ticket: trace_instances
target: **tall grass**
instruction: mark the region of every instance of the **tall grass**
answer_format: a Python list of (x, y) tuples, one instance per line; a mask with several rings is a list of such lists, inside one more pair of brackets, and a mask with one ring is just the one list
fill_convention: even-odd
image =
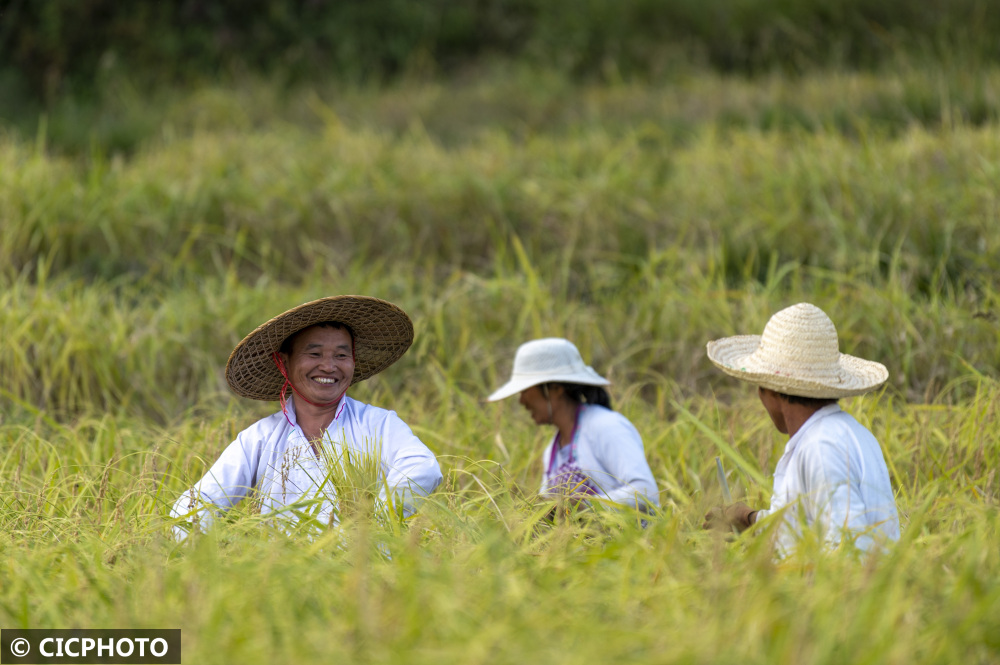
[[(353, 257), (396, 259), (390, 251), (405, 248), (442, 266), (481, 269), (492, 264), (513, 230), (533, 257), (571, 246), (583, 262), (602, 252), (638, 259), (648, 248), (686, 242), (725, 252), (732, 282), (743, 278), (739, 268), (750, 259), (760, 279), (772, 254), (843, 272), (876, 259), (885, 267), (897, 251), (925, 291), (937, 280), (981, 280), (975, 270), (998, 251), (990, 231), (995, 214), (996, 113), (1000, 92), (994, 71), (962, 77), (943, 72), (936, 76), (890, 78), (817, 76), (794, 84), (782, 79), (757, 85), (713, 79), (651, 93), (627, 86), (609, 91), (573, 92), (497, 104), (496, 97), (516, 97), (514, 84), (452, 95), (443, 89), (342, 98), (337, 88), (305, 95), (285, 108), (263, 93), (246, 96), (206, 92), (155, 121), (161, 130), (127, 161), (91, 136), (93, 149), (73, 160), (47, 153), (48, 124), (33, 141), (10, 137), (0, 152), (0, 199), (4, 225), (0, 254), (7, 271), (17, 273), (44, 256), (57, 273), (69, 268), (79, 276), (169, 278), (178, 271), (219, 274), (234, 262), (253, 278), (262, 271), (281, 280), (301, 280), (318, 263), (346, 263)], [(259, 104), (289, 116), (289, 125), (248, 117)], [(475, 109), (510, 105), (510, 119), (478, 118)], [(930, 112), (908, 108), (909, 88), (928, 100)], [(967, 95), (979, 96), (987, 111), (976, 113)], [(535, 126), (553, 104), (562, 114)], [(581, 117), (579, 108), (593, 108), (593, 118)], [(524, 85), (547, 85), (547, 80), (528, 79)], [(377, 125), (351, 118), (373, 116)], [(742, 233), (747, 226), (772, 232)]]
[[(95, 133), (91, 150), (54, 149), (46, 129), (30, 139), (12, 130), (0, 142), (0, 627), (181, 627), (185, 662), (550, 662), (992, 663), (1000, 650), (999, 385), (997, 189), (996, 73), (945, 88), (908, 71), (876, 77), (834, 74), (750, 82), (708, 77), (668, 89), (572, 87), (563, 79), (516, 100), (510, 80), (373, 91), (318, 89), (285, 99), (265, 87), (207, 90), (136, 105), (129, 113), (159, 128), (119, 154)], [(287, 307), (331, 293), (368, 293), (399, 303), (415, 319), (415, 345), (394, 367), (351, 390), (356, 398), (395, 409), (439, 456), (446, 482), (408, 522), (366, 519), (375, 488), (346, 468), (330, 479), (348, 499), (346, 529), (274, 533), (246, 501), (210, 532), (181, 546), (171, 539), (167, 508), (247, 425), (276, 407), (232, 398), (221, 376), (226, 357), (244, 333)], [(714, 371), (703, 355), (707, 339), (761, 329), (774, 310), (804, 299), (822, 306), (838, 325), (843, 350), (887, 363), (891, 377), (883, 392), (843, 403), (883, 444), (903, 523), (903, 540), (881, 559), (812, 551), (776, 563), (763, 536), (726, 541), (699, 529), (705, 510), (720, 501), (713, 457), (723, 456), (733, 492), (758, 506), (769, 501), (769, 477), (784, 445), (749, 388)], [(599, 509), (549, 521), (535, 494), (546, 431), (533, 425), (513, 400), (488, 405), (483, 398), (505, 379), (517, 344), (546, 334), (571, 337), (592, 365), (611, 379), (614, 403), (641, 431), (664, 509), (643, 529), (633, 513)], [(907, 90), (940, 91), (934, 120), (911, 115)], [(966, 113), (969, 90), (979, 90), (985, 112), (975, 121)], [(794, 104), (799, 122), (762, 120)]]
[(896, 135), (915, 127), (982, 126), (996, 121), (1000, 86), (996, 64), (952, 58), (916, 62), (901, 58), (874, 71), (821, 70), (790, 77), (779, 72), (762, 72), (750, 79), (727, 76), (697, 68), (682, 69), (656, 83), (624, 77), (605, 84), (580, 83), (552, 68), (541, 69), (504, 61), (481, 65), (452, 80), (414, 75), (392, 85), (347, 84), (337, 78), (289, 84), (281, 79), (234, 76), (226, 82), (205, 82), (182, 89), (166, 85), (150, 90), (146, 78), (115, 75), (103, 78), (91, 95), (63, 95), (44, 107), (14, 103), (16, 98), (0, 96), (0, 117), (6, 127), (50, 150), (97, 160), (132, 154), (153, 142), (178, 140), (198, 133), (231, 134), (256, 129), (294, 126), (318, 132), (331, 123), (354, 130), (368, 128), (398, 136), (418, 128), (449, 147), (497, 131), (522, 141), (536, 135), (561, 136), (600, 129), (618, 136), (642, 128), (659, 130), (653, 138), (665, 147), (681, 146), (707, 126), (738, 130), (834, 132), (855, 138), (862, 129)]
[[(902, 512), (904, 540), (883, 559), (857, 563), (847, 554), (808, 554), (776, 565), (761, 538), (724, 542), (698, 528), (705, 508), (719, 499), (711, 442), (689, 418), (665, 420), (641, 399), (622, 400), (622, 406), (646, 435), (647, 455), (663, 492), (664, 509), (644, 531), (625, 515), (600, 511), (549, 526), (530, 497), (537, 482), (541, 433), (514, 409), (490, 405), (502, 419), (503, 445), (464, 426), (418, 417), (424, 398), (416, 393), (399, 393), (394, 407), (451, 442), (452, 455), (441, 455), (447, 481), (403, 531), (355, 520), (348, 547), (338, 535), (267, 537), (257, 518), (244, 510), (209, 534), (180, 547), (168, 539), (164, 507), (195, 479), (251, 413), (243, 409), (162, 429), (128, 417), (83, 418), (63, 425), (15, 409), (0, 427), (5, 455), (0, 461), (0, 547), (3, 552), (0, 624), (10, 627), (169, 626), (183, 629), (186, 660), (203, 662), (333, 659), (418, 662), (460, 659), (484, 662), (520, 662), (537, 657), (567, 663), (583, 657), (666, 662), (841, 662), (873, 658), (881, 662), (993, 662), (997, 648), (997, 511), (997, 384), (985, 381), (965, 406), (927, 410), (872, 397), (848, 400), (845, 406), (871, 427), (885, 447)], [(751, 469), (767, 472), (779, 453), (780, 443), (749, 390), (729, 407), (694, 399), (684, 408), (728, 439)], [(767, 491), (727, 462), (734, 491), (759, 504)], [(387, 562), (373, 544), (386, 546), (392, 558)]]
[[(519, 339), (546, 334), (570, 334), (609, 371), (669, 376), (690, 393), (711, 376), (701, 353), (706, 339), (762, 326), (779, 305), (808, 299), (828, 310), (841, 327), (846, 350), (867, 353), (891, 367), (894, 388), (909, 399), (932, 400), (969, 365), (993, 377), (1000, 360), (996, 331), (999, 244), (995, 232), (1000, 145), (994, 128), (954, 128), (938, 134), (916, 129), (896, 138), (866, 136), (864, 142), (832, 134), (706, 133), (671, 151), (644, 147), (640, 133), (616, 137), (597, 128), (578, 137), (539, 137), (523, 143), (497, 133), (449, 150), (420, 132), (400, 137), (332, 126), (318, 135), (287, 128), (232, 135), (209, 134), (172, 142), (106, 170), (46, 156), (16, 142), (7, 143), (0, 172), (3, 346), (0, 359), (7, 393), (50, 409), (124, 405), (166, 419), (225, 391), (218, 372), (230, 348), (254, 326), (286, 305), (335, 292), (380, 293), (413, 313), (421, 332), (404, 370), (439, 366), (446, 380), (484, 390)], [(474, 328), (463, 319), (476, 312)]]

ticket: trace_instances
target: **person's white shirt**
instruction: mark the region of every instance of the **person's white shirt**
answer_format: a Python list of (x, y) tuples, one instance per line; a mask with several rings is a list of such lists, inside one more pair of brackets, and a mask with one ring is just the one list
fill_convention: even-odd
[(789, 440), (775, 470), (772, 499), (769, 509), (759, 511), (756, 522), (776, 512), (783, 511), (777, 534), (778, 553), (788, 554), (795, 548), (804, 528), (815, 528), (828, 545), (836, 546), (847, 533), (859, 549), (869, 550), (878, 543), (898, 540), (900, 533), (899, 519), (884, 457), (878, 442), (872, 433), (835, 403), (817, 410)]
[[(228, 509), (255, 491), (263, 514), (280, 513), (291, 522), (298, 521), (293, 511), (282, 510), (291, 506), (306, 507), (322, 525), (336, 523), (334, 488), (328, 480), (329, 468), (326, 460), (341, 460), (346, 452), (356, 456), (373, 456), (379, 460), (383, 501), (391, 497), (395, 505), (401, 505), (405, 516), (414, 513), (416, 499), (433, 491), (443, 479), (440, 468), (434, 455), (394, 412), (362, 403), (344, 395), (335, 418), (323, 434), (323, 456), (318, 456), (297, 425), (293, 401), (287, 403), (287, 415), (281, 411), (260, 420), (241, 432), (195, 486), (183, 494), (174, 505), (170, 516), (185, 519), (204, 529), (212, 522), (217, 511)], [(176, 525), (173, 530), (179, 539), (185, 538), (188, 530)]]
[[(576, 462), (580, 469), (589, 479), (598, 496), (611, 502), (632, 507), (659, 506), (658, 489), (645, 456), (643, 443), (640, 434), (629, 420), (619, 413), (601, 406), (582, 404), (574, 438)], [(550, 489), (544, 471), (549, 468), (555, 436), (543, 453), (543, 478), (539, 494), (547, 494)], [(571, 452), (571, 445), (566, 445), (557, 450), (554, 465), (558, 468), (567, 461)]]

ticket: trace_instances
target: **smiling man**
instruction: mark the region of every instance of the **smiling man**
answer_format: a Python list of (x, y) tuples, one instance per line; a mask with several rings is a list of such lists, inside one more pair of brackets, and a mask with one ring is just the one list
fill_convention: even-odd
[(258, 327), (239, 343), (230, 356), (226, 370), (227, 381), (235, 393), (254, 399), (279, 401), (282, 409), (242, 431), (200, 481), (176, 501), (170, 515), (183, 520), (174, 530), (179, 539), (195, 528), (208, 526), (218, 511), (228, 509), (253, 492), (261, 504), (261, 513), (283, 513), (293, 522), (297, 513), (308, 512), (327, 525), (338, 521), (334, 483), (330, 482), (330, 461), (376, 459), (380, 474), (381, 499), (398, 507), (405, 514), (413, 513), (415, 499), (432, 491), (443, 479), (435, 456), (394, 412), (358, 402), (345, 394), (351, 385), (377, 374), (400, 358), (413, 341), (413, 326), (406, 314), (393, 304), (367, 296), (332, 296), (298, 306)]

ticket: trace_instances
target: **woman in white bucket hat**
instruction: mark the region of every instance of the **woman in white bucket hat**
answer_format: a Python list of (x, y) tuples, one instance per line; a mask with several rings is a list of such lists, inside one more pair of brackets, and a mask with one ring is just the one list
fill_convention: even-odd
[(547, 338), (525, 342), (516, 351), (510, 380), (488, 397), (488, 401), (497, 401), (519, 393), (521, 402), (538, 425), (555, 425), (556, 433), (543, 454), (544, 472), (540, 495), (568, 495), (580, 498), (591, 496), (645, 510), (659, 503), (657, 487), (645, 457), (641, 436), (629, 420), (611, 409), (610, 397), (604, 387), (610, 383), (584, 363), (578, 350), (570, 341), (560, 338)]
[(778, 431), (790, 437), (775, 471), (771, 506), (766, 510), (753, 510), (741, 502), (708, 512), (705, 527), (746, 529), (769, 514), (784, 513), (777, 534), (779, 551), (790, 552), (802, 536), (802, 528), (814, 528), (829, 545), (836, 545), (846, 537), (862, 550), (868, 550), (876, 543), (899, 539), (899, 520), (886, 464), (879, 444), (871, 432), (838, 406), (839, 398), (863, 394), (882, 386), (889, 374), (882, 364), (840, 353), (837, 331), (829, 317), (813, 304), (801, 303), (779, 311), (770, 318), (762, 334), (730, 337), (707, 343), (708, 358), (725, 373), (758, 386), (758, 396)]

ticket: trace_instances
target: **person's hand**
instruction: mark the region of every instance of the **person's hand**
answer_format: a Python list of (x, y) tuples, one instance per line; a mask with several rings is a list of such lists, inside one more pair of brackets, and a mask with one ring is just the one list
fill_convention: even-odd
[(703, 529), (709, 529), (729, 531), (733, 528), (741, 532), (753, 525), (757, 511), (752, 509), (744, 503), (738, 502), (724, 507), (713, 507), (705, 514), (705, 520), (702, 525)]

